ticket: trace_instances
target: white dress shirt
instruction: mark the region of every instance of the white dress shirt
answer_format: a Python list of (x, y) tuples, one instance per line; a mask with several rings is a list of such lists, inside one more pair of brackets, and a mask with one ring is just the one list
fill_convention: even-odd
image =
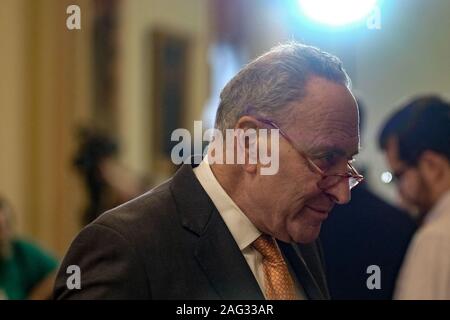
[[(263, 294), (265, 294), (264, 273), (262, 256), (251, 244), (262, 234), (235, 203), (226, 192), (216, 179), (211, 169), (206, 156), (200, 164), (193, 171), (202, 186), (214, 204), (242, 253), (256, 279)], [(304, 298), (303, 294), (294, 277), (293, 278), (296, 283), (299, 296)]]
[(425, 218), (422, 226), (413, 238), (409, 247), (398, 278), (394, 298), (400, 300), (408, 300), (417, 299), (421, 300), (436, 299), (450, 299), (450, 189), (442, 196)]

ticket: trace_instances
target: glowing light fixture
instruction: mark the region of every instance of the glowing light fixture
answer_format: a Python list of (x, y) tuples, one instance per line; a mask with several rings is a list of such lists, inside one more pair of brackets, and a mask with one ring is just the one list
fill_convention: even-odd
[(393, 177), (391, 173), (387, 171), (381, 174), (381, 181), (386, 184), (388, 184), (392, 181)]
[(303, 13), (320, 23), (332, 26), (342, 26), (359, 21), (367, 17), (374, 9), (377, 4), (377, 0), (297, 0)]

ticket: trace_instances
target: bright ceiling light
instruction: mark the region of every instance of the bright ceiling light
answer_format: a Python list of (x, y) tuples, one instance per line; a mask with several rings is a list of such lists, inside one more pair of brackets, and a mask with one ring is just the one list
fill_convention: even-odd
[(324, 24), (334, 26), (342, 26), (356, 22), (368, 16), (374, 9), (377, 4), (377, 0), (297, 0), (303, 12), (312, 19)]
[(388, 184), (392, 181), (393, 177), (391, 173), (388, 171), (381, 173), (381, 180), (383, 183)]

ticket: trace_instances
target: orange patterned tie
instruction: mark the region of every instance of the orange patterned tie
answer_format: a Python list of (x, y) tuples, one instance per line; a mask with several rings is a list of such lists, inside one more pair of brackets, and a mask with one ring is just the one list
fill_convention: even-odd
[(265, 284), (266, 298), (269, 300), (294, 300), (298, 299), (296, 292), (294, 283), (287, 266), (273, 238), (267, 235), (262, 235), (253, 242), (253, 247), (263, 256), (263, 265), (265, 277)]

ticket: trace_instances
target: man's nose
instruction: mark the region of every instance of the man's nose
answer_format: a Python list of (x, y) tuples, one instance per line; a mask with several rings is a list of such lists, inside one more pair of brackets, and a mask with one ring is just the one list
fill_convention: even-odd
[(333, 198), (334, 202), (338, 204), (345, 204), (349, 202), (351, 198), (351, 193), (349, 183), (349, 179), (345, 178), (335, 185), (329, 188), (326, 192), (329, 196)]

